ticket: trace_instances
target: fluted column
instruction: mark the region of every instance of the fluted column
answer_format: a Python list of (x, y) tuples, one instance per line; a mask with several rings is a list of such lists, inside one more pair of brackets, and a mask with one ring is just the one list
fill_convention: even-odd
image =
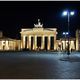
[(48, 36), (48, 42), (47, 49), (50, 50), (50, 36)]
[(21, 50), (23, 47), (23, 37), (21, 35)]
[(44, 49), (45, 44), (43, 43), (45, 43), (45, 39), (43, 35), (41, 41), (41, 49)]
[(27, 36), (27, 50), (29, 47), (29, 36)]
[(37, 48), (37, 36), (35, 35), (33, 39), (33, 50), (36, 50)]
[(8, 41), (4, 41), (6, 42), (6, 50), (10, 49), (9, 48)]
[(25, 48), (25, 36), (23, 36), (22, 39), (22, 48)]
[(54, 50), (58, 49), (57, 48), (56, 43), (57, 43), (56, 38), (56, 36), (54, 36)]
[(28, 46), (30, 50), (31, 48), (31, 35), (29, 35), (28, 40)]

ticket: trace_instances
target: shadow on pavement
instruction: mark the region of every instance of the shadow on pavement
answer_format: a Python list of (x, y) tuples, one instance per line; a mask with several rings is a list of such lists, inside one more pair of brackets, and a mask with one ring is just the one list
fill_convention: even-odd
[(80, 57), (76, 56), (66, 56), (68, 57), (63, 57), (58, 60), (63, 61), (74, 62), (80, 62)]

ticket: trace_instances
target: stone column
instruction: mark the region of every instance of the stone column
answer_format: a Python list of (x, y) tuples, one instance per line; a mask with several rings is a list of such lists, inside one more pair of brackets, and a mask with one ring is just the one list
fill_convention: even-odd
[(8, 41), (4, 41), (6, 42), (6, 50), (10, 49), (9, 48)]
[(44, 45), (45, 41), (45, 37), (43, 36), (42, 35), (41, 45), (41, 49), (44, 49), (45, 43)]
[(25, 36), (23, 36), (25, 35), (21, 36), (21, 48), (24, 49), (25, 47)]
[(31, 48), (31, 34), (28, 38), (28, 46), (30, 50)]
[(54, 50), (57, 50), (56, 41), (57, 43), (56, 39), (56, 36), (54, 36)]
[(48, 36), (48, 42), (47, 49), (50, 50), (50, 36)]
[[(16, 50), (16, 41), (18, 40), (14, 40), (13, 44), (14, 46), (14, 50)], [(20, 41), (20, 49), (22, 49), (22, 43)]]
[(23, 36), (23, 48), (25, 48), (25, 37), (27, 36)]
[(37, 48), (37, 36), (35, 35), (33, 39), (33, 50), (36, 50)]
[(29, 36), (27, 36), (27, 49), (29, 49)]
[(21, 35), (21, 50), (23, 47), (23, 37)]

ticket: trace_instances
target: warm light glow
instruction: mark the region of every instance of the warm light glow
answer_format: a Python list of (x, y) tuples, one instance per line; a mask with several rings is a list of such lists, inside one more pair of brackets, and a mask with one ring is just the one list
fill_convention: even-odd
[(24, 44), (23, 42), (23, 48), (25, 48), (25, 40), (26, 36), (24, 34), (23, 39)]
[(7, 42), (6, 40), (6, 50), (9, 50), (8, 40)]
[(71, 41), (70, 44), (70, 46), (71, 44), (70, 49), (75, 49), (75, 46), (74, 41)]
[(5, 41), (2, 41), (2, 45), (4, 46), (5, 45)]
[(61, 45), (61, 42), (59, 42), (59, 45)]

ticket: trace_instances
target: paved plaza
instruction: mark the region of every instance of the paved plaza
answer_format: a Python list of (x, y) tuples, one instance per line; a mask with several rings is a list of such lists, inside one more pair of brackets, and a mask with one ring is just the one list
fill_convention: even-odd
[(46, 51), (34, 52), (25, 51), (23, 52), (0, 52), (0, 78), (9, 79), (80, 79), (80, 53), (78, 52), (72, 52), (70, 56), (68, 57), (66, 53), (62, 52), (51, 52), (47, 51), (46, 53)]

